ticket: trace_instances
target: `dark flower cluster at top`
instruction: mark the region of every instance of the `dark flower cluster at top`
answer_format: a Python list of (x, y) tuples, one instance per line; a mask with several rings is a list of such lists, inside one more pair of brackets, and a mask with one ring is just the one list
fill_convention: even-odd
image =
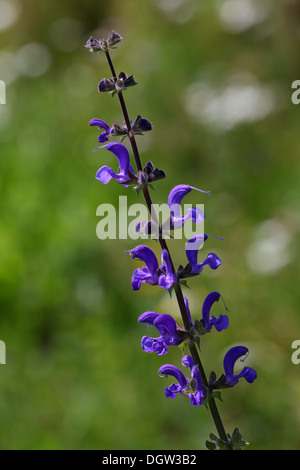
[[(200, 275), (206, 266), (214, 271), (223, 264), (216, 253), (208, 253), (200, 262), (198, 258), (200, 249), (210, 236), (200, 233), (189, 239), (185, 246), (186, 262), (175, 271), (167, 248), (162, 249), (160, 263), (155, 252), (146, 245), (139, 245), (128, 251), (131, 258), (141, 263), (132, 273), (131, 286), (133, 291), (139, 291), (142, 285), (157, 286), (171, 293), (174, 289), (181, 288), (181, 284), (185, 285), (186, 279)], [(211, 311), (221, 298), (225, 309), (228, 310), (220, 293), (215, 291), (209, 293), (203, 301), (201, 318), (192, 321), (188, 299), (183, 298), (189, 325), (184, 327), (176, 322), (172, 315), (166, 313), (160, 314), (154, 311), (148, 311), (139, 316), (138, 320), (144, 327), (155, 327), (159, 334), (157, 337), (143, 336), (141, 342), (142, 349), (146, 352), (155, 353), (159, 356), (167, 354), (169, 347), (195, 343), (199, 345), (200, 337), (210, 332), (213, 328), (218, 332), (228, 329), (229, 321), (227, 314), (212, 315)], [(188, 397), (192, 406), (199, 406), (217, 390), (235, 386), (242, 377), (250, 384), (257, 378), (256, 370), (245, 366), (240, 373), (234, 374), (235, 363), (241, 358), (243, 362), (249, 353), (245, 346), (235, 346), (226, 353), (223, 364), (224, 372), (218, 379), (215, 373), (211, 373), (208, 384), (204, 384), (198, 367), (191, 355), (185, 355), (182, 360), (182, 365), (189, 369), (191, 378), (187, 378), (179, 368), (169, 364), (163, 365), (158, 372), (161, 377), (173, 376), (177, 381), (164, 389), (166, 397), (174, 398), (179, 394)], [(165, 178), (165, 172), (157, 168), (149, 161), (142, 170), (136, 172), (133, 168), (127, 148), (121, 143), (115, 142), (107, 143), (110, 137), (125, 137), (130, 133), (126, 125), (114, 124), (110, 127), (105, 121), (97, 118), (92, 120), (88, 124), (104, 131), (98, 136), (98, 142), (106, 144), (95, 149), (96, 150), (104, 148), (112, 153), (117, 159), (119, 164), (117, 173), (107, 165), (102, 166), (96, 173), (96, 179), (105, 185), (112, 179), (125, 187), (132, 186), (137, 190), (148, 188), (155, 181)], [(184, 197), (193, 191), (210, 195), (209, 191), (204, 191), (186, 184), (174, 186), (168, 195), (169, 219), (160, 226), (152, 218), (149, 222), (141, 221), (136, 224), (136, 231), (151, 235), (155, 229), (159, 238), (167, 230), (172, 231), (182, 227), (189, 219), (195, 224), (201, 223), (205, 217), (203, 211), (195, 207), (188, 209), (186, 214), (181, 214), (181, 203)], [(122, 71), (118, 77), (101, 79), (98, 87), (99, 92), (121, 93), (128, 88), (137, 84), (133, 76), (129, 77)], [(123, 38), (113, 31), (107, 40), (96, 41), (93, 37), (89, 39), (86, 46), (92, 52), (106, 52)], [(142, 134), (153, 129), (150, 121), (138, 115), (130, 130), (132, 134)]]
[(110, 49), (112, 49), (116, 48), (116, 44), (123, 40), (123, 37), (122, 37), (114, 31), (113, 30), (107, 40), (102, 39), (98, 40), (97, 40), (92, 36), (89, 38), (85, 45), (85, 46), (90, 52), (97, 53), (102, 52), (106, 52)]

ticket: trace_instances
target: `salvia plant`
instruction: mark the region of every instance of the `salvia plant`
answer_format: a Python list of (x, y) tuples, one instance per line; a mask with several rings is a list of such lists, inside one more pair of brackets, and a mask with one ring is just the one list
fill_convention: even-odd
[[(150, 121), (138, 115), (134, 121), (130, 119), (124, 99), (124, 91), (138, 84), (133, 75), (128, 75), (124, 72), (116, 73), (110, 53), (124, 39), (113, 30), (107, 40), (90, 37), (85, 46), (90, 52), (105, 54), (110, 70), (111, 77), (101, 79), (98, 85), (98, 93), (109, 93), (113, 96), (117, 95), (125, 123), (109, 125), (98, 117), (90, 120), (89, 125), (102, 131), (98, 138), (99, 146), (94, 149), (109, 150), (117, 159), (119, 164), (117, 172), (107, 165), (102, 166), (96, 173), (96, 179), (106, 185), (111, 179), (125, 187), (133, 187), (138, 193), (142, 193), (151, 217), (149, 222), (141, 221), (136, 226), (136, 231), (152, 236), (156, 233), (161, 250), (161, 258), (160, 262), (152, 249), (146, 245), (139, 245), (128, 251), (131, 258), (138, 260), (143, 265), (133, 270), (131, 284), (132, 290), (138, 291), (144, 283), (161, 288), (176, 296), (183, 324), (178, 324), (170, 313), (160, 314), (154, 311), (146, 311), (139, 316), (138, 321), (143, 327), (154, 327), (158, 333), (157, 337), (143, 336), (141, 342), (143, 351), (161, 356), (166, 355), (170, 347), (180, 346), (181, 365), (165, 364), (159, 368), (158, 373), (161, 378), (171, 377), (174, 382), (164, 388), (165, 397), (175, 399), (179, 394), (187, 398), (190, 404), (196, 407), (204, 406), (210, 411), (218, 435), (211, 433), (205, 444), (208, 450), (240, 450), (248, 446), (241, 433), (236, 427), (231, 435), (226, 432), (215, 399), (222, 399), (220, 390), (234, 387), (243, 378), (250, 384), (257, 378), (256, 370), (246, 366), (238, 374), (233, 373), (237, 360), (244, 362), (249, 352), (247, 347), (241, 345), (232, 347), (225, 355), (223, 363), (224, 372), (219, 378), (213, 370), (207, 377), (200, 356), (200, 338), (213, 330), (220, 332), (228, 328), (229, 323), (228, 310), (220, 292), (210, 292), (202, 304), (202, 318), (193, 321), (189, 306), (188, 298), (183, 296), (183, 289), (186, 285), (188, 278), (200, 275), (203, 270), (209, 268), (215, 270), (222, 264), (220, 258), (214, 253), (210, 253), (200, 262), (198, 258), (199, 250), (208, 238), (208, 234), (197, 234), (186, 243), (186, 260), (176, 270), (167, 244), (163, 224), (160, 225), (152, 205), (151, 191), (154, 182), (165, 179), (166, 175), (164, 171), (154, 166), (152, 162), (142, 163), (135, 136), (153, 130)], [(189, 218), (196, 224), (202, 221), (205, 216), (199, 208), (189, 209), (183, 217), (173, 208), (181, 204), (184, 197), (192, 191), (209, 192), (184, 184), (171, 188), (168, 199), (170, 210), (168, 229), (172, 231), (182, 227)], [(216, 318), (211, 313), (212, 306), (221, 299), (225, 313)], [(129, 151), (121, 142), (128, 137), (134, 159), (135, 169), (131, 163)], [(115, 137), (120, 138), (120, 142), (108, 142)]]

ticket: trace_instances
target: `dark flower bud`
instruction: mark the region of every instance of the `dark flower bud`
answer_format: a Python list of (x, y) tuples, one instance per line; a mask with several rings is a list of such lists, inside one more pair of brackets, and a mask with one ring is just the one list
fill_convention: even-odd
[(153, 163), (149, 161), (144, 168), (144, 172), (149, 176), (152, 172), (154, 169)]
[(158, 180), (162, 179), (166, 177), (166, 175), (164, 171), (157, 168), (154, 169), (153, 163), (149, 161), (144, 168), (143, 171), (147, 179), (147, 183), (151, 183)]
[(138, 177), (138, 181), (139, 185), (144, 185), (146, 184), (148, 179), (146, 174), (144, 173), (146, 172), (140, 171), (139, 170)]
[(111, 136), (126, 136), (128, 133), (127, 128), (124, 126), (119, 125), (118, 123), (114, 123), (112, 127), (111, 134)]
[(112, 31), (107, 41), (109, 48), (114, 48), (115, 44), (116, 44), (122, 40), (123, 40), (123, 37), (122, 37), (114, 31)]
[(129, 77), (125, 79), (124, 84), (126, 88), (132, 86), (139, 84), (135, 81), (135, 80), (133, 75), (129, 76)]
[(135, 134), (141, 134), (144, 132), (152, 130), (152, 126), (150, 122), (147, 119), (143, 118), (139, 115), (138, 115), (135, 121), (132, 126), (132, 129)]
[(125, 72), (121, 72), (118, 77), (119, 78), (105, 78), (101, 80), (98, 86), (99, 93), (100, 92), (109, 92), (113, 95), (116, 93), (120, 92), (127, 89), (127, 87), (133, 86), (137, 84), (132, 74), (129, 78)]
[(151, 182), (152, 182), (160, 180), (165, 178), (166, 177), (166, 173), (163, 170), (156, 168), (151, 174), (148, 179), (150, 183)]
[(98, 85), (98, 91), (101, 92), (111, 92), (115, 90), (115, 83), (113, 79), (109, 78), (110, 79), (105, 78), (103, 79), (102, 79)]
[(121, 91), (131, 86), (137, 85), (137, 83), (132, 74), (129, 78), (125, 72), (120, 72), (120, 73), (117, 80), (115, 84), (115, 87), (117, 91)]
[(86, 41), (85, 47), (91, 51), (92, 52), (99, 52), (103, 50), (102, 47), (101, 42), (97, 40), (92, 36)]
[(118, 91), (122, 91), (125, 87), (125, 81), (127, 77), (125, 73), (123, 72), (121, 72), (118, 77), (115, 84), (115, 89)]

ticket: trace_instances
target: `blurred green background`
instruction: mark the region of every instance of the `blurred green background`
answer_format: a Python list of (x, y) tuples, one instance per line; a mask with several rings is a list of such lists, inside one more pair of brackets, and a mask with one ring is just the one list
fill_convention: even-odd
[[(114, 160), (105, 150), (96, 151), (98, 131), (87, 124), (96, 116), (110, 123), (123, 121), (117, 98), (97, 91), (98, 80), (110, 74), (104, 56), (90, 54), (83, 46), (92, 33), (96, 38), (107, 38), (112, 28), (125, 38), (112, 55), (116, 70), (133, 74), (139, 84), (125, 93), (131, 120), (140, 114), (152, 121), (154, 131), (137, 139), (144, 164), (150, 159), (169, 176), (157, 185), (152, 200), (162, 204), (173, 186), (183, 183), (211, 191), (212, 198), (191, 192), (185, 203), (205, 203), (205, 232), (226, 238), (226, 243), (210, 239), (200, 256), (215, 250), (224, 264), (215, 272), (207, 270), (189, 282), (191, 289), (186, 291), (194, 319), (199, 314), (204, 297), (213, 289), (221, 292), (230, 311), (230, 329), (204, 337), (201, 345), (204, 367), (221, 375), (223, 355), (234, 344), (244, 344), (251, 350), (246, 364), (257, 369), (258, 379), (250, 386), (244, 381), (231, 390), (225, 390), (219, 408), (228, 433), (238, 426), (253, 449), (300, 449), (300, 366), (291, 362), (291, 342), (300, 338), (299, 297), (299, 195), (300, 107), (291, 103), (292, 81), (299, 79), (300, 11), (298, 0), (206, 0), (82, 1), (0, 0), (0, 79), (6, 83), (6, 104), (0, 105), (1, 172), (0, 267), (0, 339), (6, 343), (6, 365), (0, 365), (0, 449), (202, 449), (209, 434), (216, 429), (206, 408), (192, 408), (184, 397), (168, 401), (162, 391), (169, 381), (159, 378), (156, 370), (167, 361), (179, 365), (180, 352), (177, 348), (164, 357), (142, 353), (139, 339), (150, 332), (138, 324), (137, 316), (147, 310), (173, 314), (178, 320), (178, 306), (163, 290), (143, 286), (139, 292), (131, 292), (131, 272), (137, 265), (124, 252), (137, 244), (131, 240), (99, 240), (96, 236), (96, 207), (103, 202), (118, 205), (118, 195), (128, 195), (129, 204), (137, 202), (136, 193), (112, 181), (105, 187), (94, 178), (97, 168)], [(168, 244), (176, 265), (185, 262), (184, 242), (172, 241)], [(220, 303), (214, 314), (224, 313)], [(156, 243), (150, 240), (149, 245), (158, 251)]]

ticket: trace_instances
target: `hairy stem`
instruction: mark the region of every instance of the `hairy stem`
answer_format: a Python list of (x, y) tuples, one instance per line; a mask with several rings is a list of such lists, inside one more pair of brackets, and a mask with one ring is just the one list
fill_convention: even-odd
[[(128, 135), (132, 149), (137, 169), (140, 171), (143, 169), (139, 153), (134, 134), (133, 134), (127, 109), (122, 92), (118, 92), (118, 96), (125, 122), (128, 130)], [(208, 396), (208, 405), (220, 438), (227, 441), (227, 435), (214, 398), (213, 396)], [(178, 282), (174, 288), (179, 308), (181, 313), (183, 324), (187, 331), (190, 327), (188, 315), (181, 286)], [(190, 352), (194, 362), (197, 366), (201, 375), (201, 378), (204, 386), (208, 387), (208, 382), (200, 357), (196, 348), (195, 343), (190, 342), (189, 345)], [(143, 189), (143, 193), (145, 201), (151, 216), (157, 220), (154, 221), (158, 222), (154, 211), (153, 210), (152, 201), (147, 185)], [(164, 248), (168, 252), (171, 263), (173, 273), (176, 273), (170, 252), (166, 241), (163, 237), (160, 230), (159, 241), (162, 251)], [(117, 78), (116, 74), (109, 52), (106, 50), (106, 56), (113, 78)]]

